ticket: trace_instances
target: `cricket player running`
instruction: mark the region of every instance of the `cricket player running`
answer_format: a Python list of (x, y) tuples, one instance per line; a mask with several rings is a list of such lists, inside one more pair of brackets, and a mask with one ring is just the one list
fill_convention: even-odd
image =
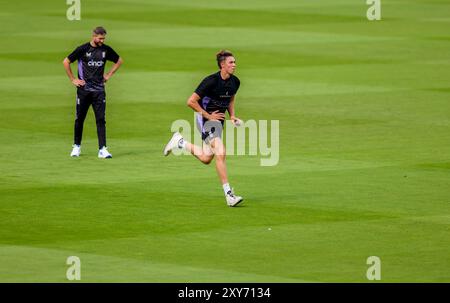
[(225, 112), (229, 111), (230, 119), (234, 125), (238, 126), (242, 121), (235, 116), (235, 95), (239, 89), (240, 83), (239, 79), (234, 74), (236, 67), (236, 62), (232, 53), (228, 51), (222, 50), (216, 56), (217, 61), (220, 71), (206, 77), (197, 88), (187, 101), (187, 105), (198, 113), (197, 125), (202, 134), (203, 144), (202, 148), (184, 140), (182, 136), (179, 132), (174, 133), (171, 139), (165, 147), (163, 152), (166, 157), (175, 148), (185, 149), (205, 164), (209, 164), (215, 156), (216, 158), (216, 169), (220, 180), (222, 184), (226, 200), (228, 206), (234, 207), (243, 201), (243, 198), (235, 195), (228, 181), (225, 159), (225, 147), (221, 138), (223, 126), (225, 118)]
[[(104, 43), (107, 31), (102, 27), (96, 27), (93, 31), (91, 41), (76, 48), (69, 56), (64, 59), (63, 64), (70, 81), (77, 87), (76, 110), (76, 115), (74, 131), (74, 142), (72, 151), (70, 155), (77, 158), (81, 152), (81, 144), (83, 129), (83, 125), (90, 105), (92, 105), (96, 120), (97, 132), (99, 148), (98, 158), (113, 158), (107, 149), (106, 140), (105, 111), (106, 105), (105, 84), (119, 68), (123, 61), (115, 51)], [(78, 59), (78, 77), (75, 78), (71, 69), (70, 64)], [(111, 61), (115, 64), (108, 73), (104, 74), (106, 61)]]

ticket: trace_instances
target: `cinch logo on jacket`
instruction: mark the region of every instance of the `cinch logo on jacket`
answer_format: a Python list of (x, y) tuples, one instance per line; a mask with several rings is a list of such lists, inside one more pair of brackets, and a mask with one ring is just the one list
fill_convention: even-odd
[(102, 61), (95, 61), (91, 60), (88, 62), (88, 66), (94, 66), (99, 67), (103, 66), (104, 62)]

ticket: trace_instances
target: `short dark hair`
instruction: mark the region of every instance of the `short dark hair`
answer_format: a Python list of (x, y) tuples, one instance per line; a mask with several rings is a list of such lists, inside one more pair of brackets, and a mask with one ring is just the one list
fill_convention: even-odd
[(216, 54), (217, 63), (219, 68), (221, 68), (221, 63), (228, 57), (233, 56), (233, 55), (230, 51), (226, 50), (222, 50)]
[(106, 35), (107, 33), (106, 29), (104, 27), (100, 26), (97, 27), (93, 29), (93, 34), (100, 35)]

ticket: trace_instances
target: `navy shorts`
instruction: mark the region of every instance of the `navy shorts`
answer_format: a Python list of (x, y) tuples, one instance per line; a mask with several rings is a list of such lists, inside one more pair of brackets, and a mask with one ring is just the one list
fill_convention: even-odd
[(204, 118), (199, 114), (198, 113), (197, 120), (197, 126), (202, 135), (202, 139), (205, 143), (209, 144), (213, 138), (221, 138), (223, 130), (224, 121), (211, 121)]

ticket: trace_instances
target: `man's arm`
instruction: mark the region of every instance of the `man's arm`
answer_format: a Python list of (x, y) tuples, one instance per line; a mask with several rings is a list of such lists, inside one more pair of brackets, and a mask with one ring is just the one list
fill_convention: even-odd
[(86, 81), (75, 78), (72, 72), (70, 64), (71, 64), (70, 60), (66, 57), (63, 61), (64, 68), (70, 80), (74, 85), (78, 87), (86, 85), (85, 84), (85, 82)]
[(210, 114), (207, 112), (202, 108), (201, 107), (199, 103), (200, 97), (197, 93), (194, 92), (190, 97), (187, 102), (187, 105), (195, 111), (201, 113), (203, 117), (209, 120), (224, 120), (225, 118), (225, 114), (218, 111), (216, 111)]
[(105, 82), (109, 80), (112, 75), (117, 71), (123, 62), (123, 60), (120, 56), (118, 60), (118, 61), (114, 64), (109, 72), (104, 75), (104, 80)]
[(230, 120), (231, 120), (233, 124), (238, 126), (240, 123), (241, 122), (240, 119), (235, 116), (235, 110), (234, 106), (235, 96), (233, 96), (230, 101), (228, 108), (228, 111), (230, 116)]

